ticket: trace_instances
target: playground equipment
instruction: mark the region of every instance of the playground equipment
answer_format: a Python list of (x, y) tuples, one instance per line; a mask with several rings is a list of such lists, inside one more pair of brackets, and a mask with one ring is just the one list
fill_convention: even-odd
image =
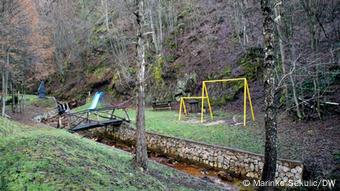
[(104, 95), (104, 93), (102, 92), (96, 92), (96, 93), (89, 108), (88, 109), (89, 111), (94, 110), (96, 109), (98, 104), (101, 100)]
[(180, 99), (180, 103), (179, 116), (179, 120), (181, 120), (181, 114), (183, 109), (183, 113), (186, 115), (187, 114), (187, 110), (185, 102), (185, 100), (190, 100), (197, 99), (199, 100), (203, 98), (201, 97), (181, 97)]
[(244, 126), (246, 126), (247, 104), (247, 97), (248, 99), (252, 117), (252, 120), (255, 121), (255, 118), (252, 103), (249, 89), (248, 82), (246, 78), (237, 78), (233, 79), (229, 79), (215, 80), (211, 80), (203, 81), (202, 84), (202, 104), (201, 109), (202, 107), (201, 116), (201, 122), (203, 122), (204, 118), (204, 114), (203, 110), (205, 102), (206, 99), (207, 101), (211, 119), (213, 119), (213, 113), (211, 107), (209, 96), (207, 88), (207, 84), (212, 83), (230, 82), (239, 81), (243, 81), (244, 83), (244, 94), (243, 98), (244, 106)]
[[(105, 106), (98, 108), (98, 105), (101, 101), (103, 97), (104, 93), (102, 92), (96, 92), (96, 93), (89, 108), (82, 111), (65, 113), (68, 119), (68, 125), (71, 132), (87, 130), (99, 127), (114, 126), (120, 126), (124, 122), (130, 122), (130, 119), (126, 110), (124, 107), (114, 106)], [(122, 117), (115, 114), (116, 110), (122, 110), (126, 117)], [(94, 114), (95, 118), (92, 117)]]
[(203, 123), (204, 119), (204, 111), (205, 101), (207, 101), (209, 113), (212, 120), (214, 118), (211, 106), (209, 95), (207, 88), (207, 84), (212, 83), (234, 82), (237, 81), (243, 81), (244, 83), (243, 107), (244, 107), (243, 111), (244, 115), (244, 123), (243, 121), (244, 126), (246, 126), (247, 112), (247, 99), (248, 99), (251, 112), (252, 120), (255, 121), (255, 117), (251, 99), (248, 82), (246, 78), (234, 78), (236, 79), (231, 79), (211, 80), (203, 81), (202, 84), (202, 96), (198, 97), (182, 97), (180, 101), (179, 117), (179, 121), (181, 119), (181, 115), (182, 109), (183, 108), (185, 114), (187, 114), (186, 108), (184, 100), (189, 99), (201, 99), (201, 123)]

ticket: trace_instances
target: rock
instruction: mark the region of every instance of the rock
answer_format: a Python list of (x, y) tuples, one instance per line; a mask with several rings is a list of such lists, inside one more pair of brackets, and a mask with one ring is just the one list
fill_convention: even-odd
[(242, 176), (243, 175), (246, 175), (247, 172), (246, 171), (243, 167), (240, 172)]
[(218, 156), (217, 159), (219, 163), (222, 163), (223, 161), (223, 156)]
[(302, 168), (300, 167), (296, 167), (296, 172), (300, 174), (301, 172), (302, 174)]
[(222, 183), (220, 179), (215, 177), (210, 177), (206, 176), (202, 178), (202, 179), (212, 183), (219, 184), (221, 184)]
[(283, 170), (284, 172), (288, 172), (289, 170), (289, 168), (285, 166), (284, 165)]
[(250, 172), (246, 174), (247, 177), (254, 178), (255, 174), (252, 172)]
[(218, 173), (218, 177), (225, 181), (232, 182), (234, 181), (234, 178), (228, 173), (224, 171), (219, 171)]
[(201, 174), (206, 175), (208, 174), (208, 170), (206, 169), (202, 169), (200, 172)]
[(262, 162), (258, 162), (258, 164), (261, 170), (263, 167), (264, 163)]
[(245, 72), (242, 66), (240, 66), (238, 67), (233, 69), (231, 73), (233, 77), (237, 77), (242, 76), (246, 73)]
[(301, 174), (295, 174), (295, 179), (301, 179)]
[(295, 174), (297, 171), (296, 169), (291, 169), (291, 173)]
[(196, 73), (192, 73), (190, 74), (185, 74), (184, 78), (180, 79), (178, 79), (177, 84), (175, 90), (175, 94), (176, 100), (180, 101), (179, 100), (180, 96), (187, 95), (188, 95), (188, 92), (192, 92), (190, 91), (194, 90), (197, 79), (197, 75)]
[(206, 176), (202, 177), (202, 179), (208, 182), (214, 183), (214, 182), (210, 177)]
[(254, 164), (250, 164), (250, 170), (253, 171), (255, 170)]
[(289, 177), (293, 177), (294, 174), (290, 172), (288, 172), (287, 175)]

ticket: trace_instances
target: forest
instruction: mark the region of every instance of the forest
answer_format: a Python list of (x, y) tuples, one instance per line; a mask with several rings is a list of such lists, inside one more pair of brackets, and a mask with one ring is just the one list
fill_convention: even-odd
[(339, 190), (340, 183), (340, 0), (241, 0), (237, 1), (229, 0), (0, 0), (0, 65), (1, 74), (0, 161), (0, 190)]

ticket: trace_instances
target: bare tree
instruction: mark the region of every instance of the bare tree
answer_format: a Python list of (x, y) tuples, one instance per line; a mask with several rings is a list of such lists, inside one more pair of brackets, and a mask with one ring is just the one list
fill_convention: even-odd
[(137, 62), (139, 70), (138, 73), (138, 82), (137, 105), (137, 116), (136, 125), (137, 129), (136, 136), (136, 149), (135, 164), (145, 170), (147, 170), (147, 149), (145, 133), (145, 91), (144, 93), (145, 85), (145, 51), (144, 36), (144, 32), (143, 28), (145, 23), (144, 22), (144, 0), (135, 0), (136, 11), (135, 11), (137, 27)]
[[(11, 85), (10, 87), (14, 87), (13, 84), (18, 83), (18, 74), (21, 67), (20, 64), (23, 56), (27, 56), (26, 51), (26, 44), (23, 38), (24, 28), (27, 21), (25, 13), (20, 6), (19, 1), (15, 0), (3, 0), (0, 4), (0, 37), (1, 35), (0, 44), (1, 47), (0, 52), (0, 59), (2, 74), (2, 117), (8, 116), (6, 114), (6, 100), (8, 92), (9, 82)], [(15, 88), (11, 88), (12, 96)], [(13, 62), (14, 59), (17, 62)]]

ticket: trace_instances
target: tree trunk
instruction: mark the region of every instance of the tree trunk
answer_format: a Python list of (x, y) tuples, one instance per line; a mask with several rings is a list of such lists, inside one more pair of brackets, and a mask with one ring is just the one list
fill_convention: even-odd
[(108, 8), (108, 3), (107, 1), (109, 0), (101, 0), (101, 4), (103, 9), (104, 9), (103, 11), (105, 15), (105, 23), (107, 31), (109, 32), (110, 28), (109, 27), (109, 23)]
[(158, 14), (159, 30), (159, 48), (161, 52), (162, 50), (163, 34), (163, 29), (162, 14), (162, 9), (161, 0), (159, 0), (158, 3)]
[(154, 24), (153, 15), (152, 8), (150, 8), (149, 11), (150, 22), (150, 26), (152, 31), (152, 40), (154, 44), (155, 48), (156, 54), (159, 54), (160, 50), (159, 52), (159, 42), (156, 36), (157, 36), (157, 34)]
[(144, 101), (145, 94), (144, 90), (145, 84), (145, 49), (143, 32), (144, 20), (144, 0), (135, 0), (137, 9), (136, 13), (137, 27), (137, 60), (139, 69), (138, 76), (138, 84), (137, 107), (137, 116), (136, 125), (137, 129), (136, 136), (137, 140), (136, 141), (136, 151), (135, 162), (136, 166), (142, 168), (143, 170), (147, 170), (147, 148), (145, 134), (145, 99)]
[[(303, 116), (300, 110), (299, 102), (294, 79), (292, 72), (289, 76), (290, 81), (292, 86), (293, 98), (295, 104), (296, 110), (297, 115), (300, 120), (301, 118), (302, 120)], [(293, 46), (295, 45), (291, 46), (291, 58), (292, 60), (296, 58), (295, 51), (295, 47)], [(293, 63), (294, 65), (297, 63)]]
[(10, 91), (12, 99), (11, 103), (11, 107), (12, 113), (14, 113), (15, 101), (14, 96), (15, 98), (14, 93), (14, 89), (13, 84), (12, 77), (10, 77)]
[[(283, 9), (283, 4), (282, 0), (276, 0), (275, 7), (275, 13), (276, 27), (278, 34), (281, 60), (282, 77), (286, 75), (286, 61), (285, 48), (283, 42), (284, 35), (282, 31), (283, 31), (283, 24), (282, 20), (283, 14), (282, 15)], [(288, 97), (288, 89), (287, 84), (284, 79), (283, 84), (283, 93), (285, 96), (285, 103), (287, 103)]]
[[(265, 160), (262, 175), (262, 181), (274, 181), (275, 179), (276, 166), (277, 156), (277, 123), (276, 114), (277, 116), (276, 107), (276, 85), (275, 76), (274, 69), (275, 71), (274, 40), (274, 29), (273, 12), (271, 7), (272, 5), (270, 0), (261, 0), (261, 6), (264, 18), (263, 24), (264, 34), (265, 55), (264, 62), (264, 85), (265, 107), (265, 130), (266, 134), (265, 147)], [(260, 190), (274, 190), (274, 187), (261, 187)]]
[(5, 105), (6, 101), (6, 96), (5, 94), (6, 92), (5, 87), (6, 89), (5, 85), (6, 87), (5, 76), (5, 69), (3, 66), (2, 73), (2, 117), (5, 117), (5, 109), (6, 103)]

